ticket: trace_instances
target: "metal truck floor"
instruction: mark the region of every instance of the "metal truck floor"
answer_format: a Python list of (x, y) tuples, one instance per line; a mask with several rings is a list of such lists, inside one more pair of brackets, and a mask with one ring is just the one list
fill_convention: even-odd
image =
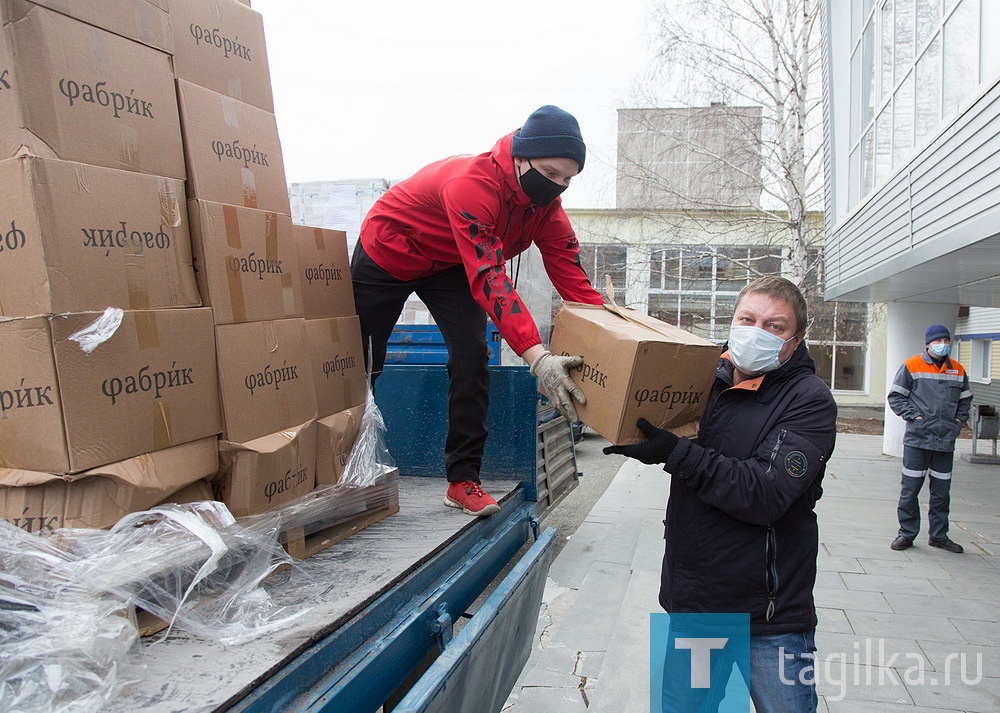
[[(227, 648), (175, 629), (165, 641), (158, 634), (142, 640), (142, 667), (137, 680), (106, 706), (106, 711), (212, 711), (254, 685), (313, 642), (334, 631), (475, 523), (476, 519), (442, 504), (447, 482), (442, 478), (399, 477), (400, 511), (299, 563), (287, 584), (278, 588), (268, 587), (277, 604), (311, 608), (310, 613), (295, 621), (286, 632)], [(482, 487), (501, 502), (512, 496), (519, 485), (518, 481), (485, 480)]]

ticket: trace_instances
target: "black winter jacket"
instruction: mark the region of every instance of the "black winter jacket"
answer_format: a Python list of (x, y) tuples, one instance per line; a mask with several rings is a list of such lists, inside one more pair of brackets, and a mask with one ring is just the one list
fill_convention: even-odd
[(660, 604), (669, 612), (749, 612), (751, 635), (803, 632), (815, 628), (817, 621), (813, 599), (818, 543), (818, 527), (814, 506), (822, 493), (821, 482), (835, 443), (837, 408), (828, 386), (815, 375), (815, 365), (803, 342), (780, 369), (732, 387), (733, 366), (724, 353), (695, 441), (682, 438), (667, 460), (664, 469), (673, 474), (665, 521), (666, 549), (661, 574)]

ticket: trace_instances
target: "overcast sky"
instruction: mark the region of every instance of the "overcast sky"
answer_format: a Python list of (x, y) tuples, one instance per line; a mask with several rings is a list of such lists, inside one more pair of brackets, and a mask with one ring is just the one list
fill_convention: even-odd
[(652, 0), (512, 0), (476, 3), (469, 0), (380, 0), (376, 2), (343, 2), (339, 0), (252, 0), (252, 7), (263, 15), (277, 119), (288, 183), (357, 178), (402, 179), (429, 162), (454, 154), (486, 152), (499, 137), (517, 128), (532, 111), (543, 104), (555, 104), (577, 116), (588, 148), (587, 166), (562, 199), (569, 208), (613, 207), (616, 110), (636, 105), (634, 86), (652, 56), (647, 25)]

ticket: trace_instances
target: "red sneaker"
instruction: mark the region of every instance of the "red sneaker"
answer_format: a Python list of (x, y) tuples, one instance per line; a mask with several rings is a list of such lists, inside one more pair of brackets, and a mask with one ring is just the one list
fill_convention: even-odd
[(487, 516), (497, 513), (500, 509), (494, 498), (484, 492), (478, 482), (468, 481), (464, 482), (451, 482), (443, 503), (449, 507), (462, 508), (466, 514), (476, 516)]

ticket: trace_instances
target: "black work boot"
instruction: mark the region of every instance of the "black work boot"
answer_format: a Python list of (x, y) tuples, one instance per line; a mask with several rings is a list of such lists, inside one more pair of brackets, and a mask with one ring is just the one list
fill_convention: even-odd
[(928, 544), (932, 547), (940, 548), (952, 553), (962, 553), (964, 550), (960, 544), (956, 543), (946, 536), (944, 538), (938, 539), (930, 539)]
[(891, 550), (901, 551), (911, 547), (913, 543), (912, 539), (900, 535), (894, 539), (890, 546)]

